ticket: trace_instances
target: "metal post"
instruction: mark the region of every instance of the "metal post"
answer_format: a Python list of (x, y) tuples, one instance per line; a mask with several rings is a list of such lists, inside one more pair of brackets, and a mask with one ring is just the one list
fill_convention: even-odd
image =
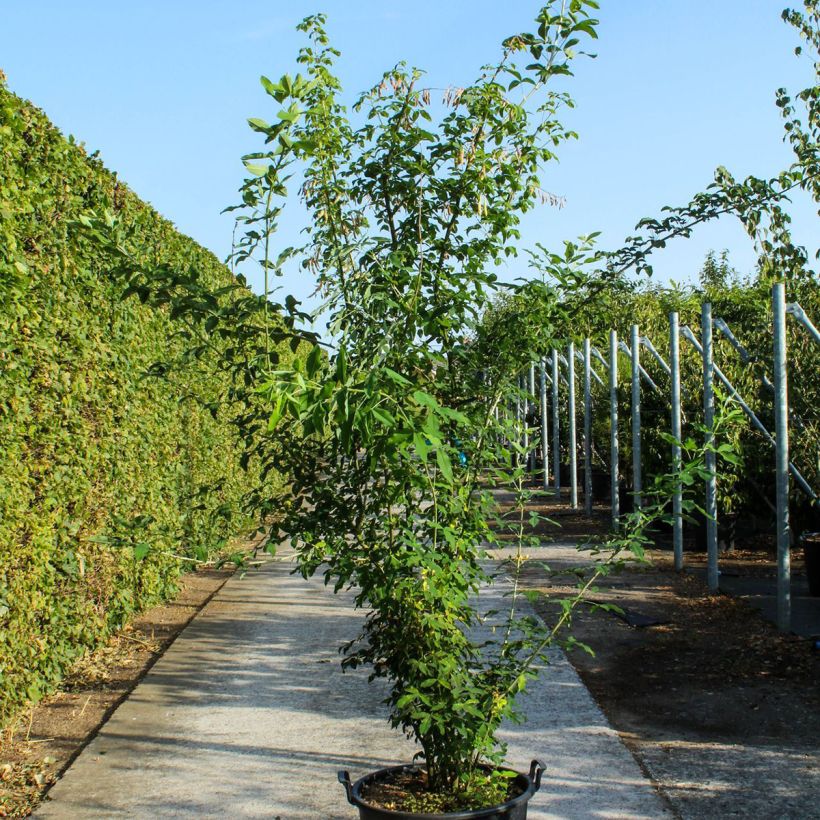
[(586, 515), (591, 515), (593, 503), (592, 492), (592, 449), (591, 442), (592, 420), (591, 387), (591, 342), (589, 338), (584, 339), (583, 358), (584, 390), (584, 505)]
[(713, 386), (714, 370), (712, 332), (712, 312), (710, 303), (703, 303), (702, 309), (703, 384), (704, 388), (704, 411), (706, 434), (705, 466), (707, 475), (706, 482), (706, 497), (705, 510), (707, 518), (706, 524), (707, 538), (707, 583), (710, 590), (715, 591), (719, 590), (716, 487), (716, 459), (714, 433), (714, 393)]
[(578, 509), (577, 460), (576, 425), (575, 387), (574, 342), (569, 342), (567, 361), (568, 371), (569, 401), (568, 413), (569, 417), (569, 447), (570, 469), (570, 499), (572, 509)]
[(543, 472), (542, 483), (543, 489), (547, 490), (549, 483), (549, 457), (548, 432), (547, 378), (546, 367), (546, 360), (542, 357), (539, 364), (540, 370), (540, 404), (542, 463)]
[(776, 457), (777, 575), (777, 626), (785, 633), (791, 629), (790, 561), (789, 494), (789, 442), (787, 364), (787, 347), (785, 317), (785, 284), (779, 283), (774, 285), (772, 295), (774, 342), (775, 425)]
[(670, 330), (670, 364), (671, 386), (671, 427), (673, 440), (672, 449), (672, 469), (676, 477), (673, 498), (673, 550), (675, 571), (683, 570), (683, 530), (682, 507), (682, 483), (680, 477), (682, 462), (681, 442), (682, 438), (681, 411), (680, 354), (680, 336), (679, 313), (673, 312), (669, 314)]
[[(535, 383), (535, 363), (531, 361), (529, 368), (529, 381), (528, 400), (533, 412), (535, 407), (536, 386)], [(533, 445), (527, 455), (530, 471), (535, 473), (536, 467), (535, 445), (533, 440)]]
[(521, 373), (519, 379), (519, 387), (522, 394), (522, 432), (523, 464), (525, 472), (528, 468), (529, 448), (529, 439), (528, 416), (529, 404), (527, 394), (526, 377), (524, 373)]
[[(713, 373), (724, 385), (728, 392), (728, 396), (736, 402), (750, 420), (752, 424), (772, 446), (776, 446), (775, 438), (752, 410), (718, 366), (713, 364)], [(802, 491), (812, 500), (817, 499), (817, 495), (795, 465), (790, 460), (788, 469)], [(698, 351), (701, 356), (703, 352), (702, 347), (689, 327), (683, 326), (680, 333), (689, 340)], [(774, 385), (764, 377), (766, 387), (774, 394), (775, 390)]]
[(800, 324), (805, 328), (818, 344), (820, 344), (820, 332), (811, 321), (799, 303), (790, 303), (786, 308), (786, 312), (795, 317)]
[(554, 485), (556, 493), (560, 494), (561, 485), (560, 476), (560, 433), (559, 388), (560, 375), (558, 355), (558, 351), (553, 348), (551, 361), (552, 367), (552, 413), (553, 435), (553, 475)]
[(641, 497), (642, 489), (641, 426), (641, 412), (640, 401), (641, 397), (640, 384), (640, 340), (638, 324), (633, 324), (631, 330), (631, 392), (632, 406), (631, 411), (633, 462), (633, 496), (635, 509), (640, 509), (642, 501)]
[(521, 461), (521, 454), (520, 450), (522, 445), (524, 412), (523, 405), (523, 399), (521, 391), (521, 374), (517, 374), (516, 385), (517, 389), (516, 396), (516, 465), (520, 465)]
[(609, 349), (609, 359), (610, 431), (611, 513), (613, 529), (618, 529), (620, 511), (619, 506), (619, 454), (618, 431), (618, 345), (617, 334), (616, 330), (610, 330)]
[(646, 337), (642, 337), (640, 341), (649, 351), (668, 376), (671, 375), (671, 370), (669, 365), (665, 361), (661, 355), (654, 346), (650, 338)]

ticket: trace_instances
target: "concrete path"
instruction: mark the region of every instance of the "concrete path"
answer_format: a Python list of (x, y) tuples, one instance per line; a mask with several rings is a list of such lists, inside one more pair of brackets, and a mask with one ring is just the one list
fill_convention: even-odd
[[(387, 726), (382, 688), (366, 683), (366, 672), (340, 673), (337, 646), (355, 634), (360, 620), (347, 595), (334, 596), (318, 579), (307, 581), (290, 574), (293, 564), (285, 555), (242, 577), (233, 577), (179, 637), (54, 787), (36, 816), (42, 818), (278, 817), (282, 820), (347, 820), (358, 815), (345, 801), (335, 772), (346, 767), (354, 778), (374, 769), (410, 760), (415, 748)], [(526, 695), (527, 724), (504, 730), (511, 764), (525, 770), (533, 756), (548, 762), (541, 790), (529, 808), (531, 820), (550, 818), (652, 818), (672, 816), (563, 656), (556, 652), (554, 663)]]

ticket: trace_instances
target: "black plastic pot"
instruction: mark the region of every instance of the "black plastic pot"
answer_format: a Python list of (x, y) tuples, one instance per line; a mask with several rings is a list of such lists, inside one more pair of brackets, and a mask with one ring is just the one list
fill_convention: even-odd
[(626, 515), (632, 513), (634, 510), (634, 497), (632, 488), (627, 484), (625, 480), (621, 479), (619, 482), (619, 487), (618, 491), (619, 497), (619, 511), (621, 515)]
[[(718, 553), (734, 550), (736, 542), (736, 531), (739, 518), (737, 514), (726, 514), (717, 518), (718, 533)], [(692, 521), (691, 526), (694, 536), (694, 542), (693, 547), (695, 551), (702, 552), (707, 551), (707, 521), (704, 514), (696, 512), (691, 515)]]
[(820, 532), (806, 532), (801, 535), (801, 542), (804, 553), (804, 557), (810, 595), (814, 597), (820, 597)]
[[(592, 495), (594, 500), (601, 502), (608, 501), (610, 497), (611, 479), (608, 472), (593, 468), (591, 477), (592, 479)], [(582, 490), (586, 487), (586, 481), (585, 470), (582, 468), (579, 473), (579, 478), (580, 486)]]
[(564, 487), (568, 486), (570, 483), (570, 465), (566, 463), (561, 463), (559, 470), (559, 476), (561, 485)]
[(526, 820), (528, 802), (540, 787), (542, 774), (545, 767), (541, 761), (533, 760), (528, 775), (517, 773), (513, 782), (521, 789), (521, 793), (516, 797), (500, 805), (480, 809), (450, 812), (443, 814), (422, 814), (384, 809), (366, 803), (361, 796), (362, 789), (371, 783), (382, 779), (395, 772), (418, 770), (417, 766), (412, 765), (398, 766), (380, 770), (371, 773), (351, 784), (349, 773), (345, 771), (339, 771), (338, 778), (345, 788), (348, 801), (359, 809), (360, 820), (448, 820)]

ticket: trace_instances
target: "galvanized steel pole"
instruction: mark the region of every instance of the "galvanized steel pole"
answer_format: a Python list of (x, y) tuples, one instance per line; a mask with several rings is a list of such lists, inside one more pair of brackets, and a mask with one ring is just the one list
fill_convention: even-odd
[(714, 370), (712, 332), (712, 315), (711, 304), (707, 302), (702, 305), (703, 384), (704, 392), (704, 413), (706, 433), (705, 441), (706, 449), (705, 457), (706, 479), (706, 501), (705, 505), (707, 541), (707, 583), (710, 590), (717, 591), (719, 587), (717, 527), (716, 474), (716, 460), (714, 430), (714, 392), (713, 388)]
[[(717, 365), (713, 365), (713, 373), (727, 388), (729, 397), (734, 399), (756, 428), (772, 446), (776, 446), (775, 438), (745, 401), (734, 386)], [(817, 499), (817, 495), (795, 465), (790, 460), (788, 469), (800, 488), (807, 496), (813, 500)], [(703, 352), (702, 347), (689, 327), (684, 326), (680, 331), (693, 345), (698, 351), (701, 356)], [(764, 376), (764, 384), (774, 395), (775, 389), (773, 384)]]
[(618, 529), (620, 512), (619, 505), (619, 454), (618, 431), (618, 345), (617, 334), (616, 330), (610, 330), (609, 349), (609, 387), (610, 409), (610, 470), (611, 514), (613, 528)]
[(805, 328), (818, 344), (820, 344), (820, 332), (811, 321), (805, 311), (799, 303), (791, 303), (786, 306), (786, 312), (794, 316), (801, 325)]
[(521, 389), (521, 375), (519, 371), (517, 376), (516, 383), (517, 390), (516, 395), (516, 419), (517, 423), (516, 430), (516, 457), (515, 464), (520, 466), (521, 460), (521, 455), (520, 450), (522, 445), (523, 431), (523, 420), (524, 416), (523, 405), (523, 399)]
[(520, 371), (516, 377), (516, 396), (517, 418), (520, 421), (522, 414), (521, 406), (522, 402), (521, 389), (521, 376)]
[[(528, 401), (531, 407), (531, 418), (534, 414), (536, 390), (535, 379), (535, 363), (531, 361), (529, 368), (529, 380)], [(536, 468), (535, 446), (533, 440), (533, 445), (528, 453), (528, 460), (530, 472), (534, 472)]]
[(673, 498), (673, 550), (675, 571), (683, 570), (683, 531), (682, 508), (682, 483), (680, 477), (682, 462), (681, 442), (682, 438), (681, 411), (680, 354), (680, 336), (679, 313), (673, 312), (669, 314), (670, 332), (670, 364), (671, 386), (671, 430), (673, 439), (672, 450), (672, 470), (676, 476)]
[(554, 486), (556, 493), (560, 493), (561, 486), (560, 475), (560, 426), (559, 389), (560, 375), (558, 353), (557, 349), (553, 349), (551, 362), (552, 366), (552, 412), (553, 434), (553, 476)]
[(589, 338), (584, 339), (583, 359), (584, 391), (584, 507), (586, 515), (591, 515), (593, 502), (592, 493), (592, 447), (591, 443), (592, 421), (591, 386), (591, 342)]
[(529, 450), (529, 435), (528, 420), (529, 404), (527, 394), (527, 388), (526, 375), (522, 372), (519, 378), (519, 384), (520, 390), (523, 396), (522, 401), (523, 442), (522, 440), (523, 452), (523, 464), (525, 472), (528, 468)]
[(640, 384), (640, 340), (638, 324), (633, 324), (631, 328), (631, 393), (632, 405), (631, 409), (633, 480), (633, 496), (635, 509), (640, 509), (642, 501), (641, 496), (642, 490), (641, 413), (640, 401), (641, 397)]
[(546, 360), (542, 357), (539, 364), (540, 372), (540, 407), (541, 429), (542, 464), (543, 470), (542, 483), (543, 489), (547, 489), (549, 484), (549, 457), (548, 432), (547, 378), (546, 367)]
[(567, 361), (568, 370), (569, 404), (568, 410), (569, 420), (569, 447), (570, 469), (570, 499), (572, 509), (578, 509), (577, 460), (576, 424), (575, 388), (574, 342), (569, 342)]
[(791, 629), (790, 562), (789, 492), (789, 436), (788, 413), (787, 356), (785, 290), (785, 284), (779, 283), (773, 286), (772, 299), (774, 341), (775, 429), (776, 451), (776, 524), (777, 546), (777, 626), (785, 633)]

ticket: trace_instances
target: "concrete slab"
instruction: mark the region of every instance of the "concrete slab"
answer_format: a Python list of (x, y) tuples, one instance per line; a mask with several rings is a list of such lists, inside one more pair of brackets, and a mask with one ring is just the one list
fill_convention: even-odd
[[(336, 780), (336, 770), (347, 767), (355, 778), (373, 769), (409, 760), (415, 748), (387, 726), (382, 687), (367, 684), (365, 672), (340, 673), (337, 647), (356, 632), (361, 616), (353, 610), (349, 595), (334, 595), (317, 579), (307, 581), (290, 574), (293, 564), (284, 556), (245, 576), (231, 579), (162, 657), (55, 786), (36, 816), (42, 818), (278, 817), (282, 820), (346, 820), (356, 816)], [(531, 820), (551, 818), (650, 818), (672, 816), (562, 654), (556, 652), (551, 668), (527, 693), (523, 706), (529, 722), (503, 730), (512, 765), (525, 769), (532, 757), (543, 757), (548, 765), (542, 789), (531, 805)]]

